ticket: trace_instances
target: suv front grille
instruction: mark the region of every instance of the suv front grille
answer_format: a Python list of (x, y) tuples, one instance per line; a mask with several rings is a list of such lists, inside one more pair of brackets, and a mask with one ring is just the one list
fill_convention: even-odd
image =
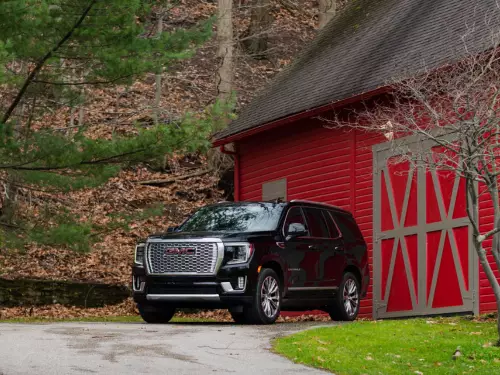
[[(147, 260), (150, 273), (155, 274), (214, 274), (217, 262), (217, 256), (218, 252), (216, 243), (200, 242), (193, 243), (183, 242), (160, 242), (156, 243), (149, 243), (147, 251)], [(189, 251), (182, 251), (188, 249)]]

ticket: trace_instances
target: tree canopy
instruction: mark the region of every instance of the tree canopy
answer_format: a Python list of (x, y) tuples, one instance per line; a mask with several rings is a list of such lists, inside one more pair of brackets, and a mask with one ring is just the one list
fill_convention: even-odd
[[(128, 135), (113, 134), (105, 139), (93, 136), (83, 124), (76, 127), (56, 128), (44, 122), (44, 113), (77, 103), (81, 99), (82, 87), (99, 87), (131, 83), (146, 73), (153, 73), (167, 69), (177, 61), (188, 57), (211, 36), (211, 19), (190, 28), (180, 28), (159, 33), (154, 30), (154, 7), (162, 6), (162, 1), (130, 0), (9, 0), (2, 2), (0, 16), (0, 176), (4, 186), (0, 222), (11, 229), (15, 219), (18, 188), (53, 189), (47, 191), (63, 191), (99, 185), (118, 173), (122, 167), (156, 159), (173, 152), (189, 152), (209, 147), (208, 137), (212, 128), (212, 113), (208, 111), (198, 116), (187, 114), (182, 118), (168, 123), (140, 124)], [(89, 232), (84, 225), (82, 231)]]

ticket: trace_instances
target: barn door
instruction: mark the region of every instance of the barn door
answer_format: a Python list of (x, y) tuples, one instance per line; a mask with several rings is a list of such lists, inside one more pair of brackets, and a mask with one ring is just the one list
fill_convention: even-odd
[[(461, 312), (473, 312), (475, 307), (474, 296), (477, 263), (471, 243), (471, 227), (466, 213), (465, 186), (463, 179), (456, 178), (453, 172), (431, 170), (423, 166), (416, 167), (394, 154), (389, 144), (374, 146), (374, 256), (373, 260), (374, 296), (374, 318), (409, 316)], [(441, 150), (429, 147), (430, 154)], [(412, 144), (409, 138), (408, 143), (410, 150)], [(421, 153), (422, 143), (418, 144)]]

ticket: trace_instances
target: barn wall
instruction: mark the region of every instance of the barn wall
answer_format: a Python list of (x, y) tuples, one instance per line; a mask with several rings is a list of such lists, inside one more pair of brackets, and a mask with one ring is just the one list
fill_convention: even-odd
[[(479, 289), (480, 309), (480, 313), (496, 311), (496, 303), (494, 293), (485, 274), (480, 264), (479, 267)], [(492, 202), (487, 193), (481, 195), (479, 206), (480, 229), (483, 233), (493, 229), (494, 215)], [(493, 269), (496, 270), (496, 265), (490, 251), (488, 251), (488, 259)], [(484, 242), (485, 248), (489, 250), (491, 247), (492, 243), (491, 239)], [(495, 272), (496, 276), (500, 281), (500, 275), (497, 270)], [(480, 187), (481, 191), (483, 191), (484, 187)]]
[[(373, 176), (372, 145), (386, 141), (380, 135), (354, 131), (331, 130), (323, 128), (318, 120), (308, 119), (286, 127), (276, 129), (250, 137), (238, 143), (238, 152), (240, 156), (239, 180), (240, 184), (240, 200), (258, 201), (262, 199), (262, 183), (287, 178), (287, 199), (304, 199), (332, 204), (350, 210), (354, 215), (368, 244), (371, 277), (373, 277), (372, 267), (373, 213)], [(484, 272), (479, 265), (479, 291), (476, 291), (480, 302), (480, 314), (496, 310), (495, 297)], [(480, 223), (482, 231), (490, 230), (493, 225), (493, 211), (491, 202), (485, 194), (480, 200)], [(370, 285), (367, 298), (362, 302), (360, 313), (362, 317), (372, 317), (372, 285)], [(488, 255), (489, 262), (495, 267), (493, 257)], [(490, 240), (485, 246), (491, 246)]]
[[(287, 200), (304, 199), (332, 204), (350, 210), (356, 218), (368, 244), (370, 264), (370, 273), (372, 274), (372, 192), (372, 145), (379, 142), (380, 137), (357, 132), (325, 129), (315, 120), (303, 120), (292, 126), (288, 126), (284, 129), (277, 129), (249, 138), (238, 144), (238, 152), (240, 156), (239, 174), (240, 190), (240, 200), (257, 201), (262, 199), (262, 183), (287, 178)], [(361, 304), (360, 317), (372, 317), (372, 288), (370, 284), (367, 297)]]
[(353, 173), (355, 189), (353, 191), (353, 200), (355, 204), (352, 211), (368, 245), (369, 253), (370, 274), (371, 278), (370, 285), (368, 292), (366, 306), (362, 304), (362, 309), (363, 316), (372, 317), (372, 309), (373, 289), (372, 285), (373, 279), (373, 168), (372, 145), (387, 141), (378, 134), (363, 133), (358, 131), (352, 134), (353, 139), (352, 144), (355, 161), (353, 167), (355, 168)]

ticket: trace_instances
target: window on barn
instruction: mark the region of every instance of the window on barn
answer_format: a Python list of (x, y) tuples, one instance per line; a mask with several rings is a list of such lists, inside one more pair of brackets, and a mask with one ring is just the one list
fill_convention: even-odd
[(287, 193), (287, 183), (286, 179), (280, 179), (282, 180), (277, 180), (264, 183), (262, 186), (262, 201), (268, 201), (280, 199), (285, 201), (287, 196), (286, 191)]

